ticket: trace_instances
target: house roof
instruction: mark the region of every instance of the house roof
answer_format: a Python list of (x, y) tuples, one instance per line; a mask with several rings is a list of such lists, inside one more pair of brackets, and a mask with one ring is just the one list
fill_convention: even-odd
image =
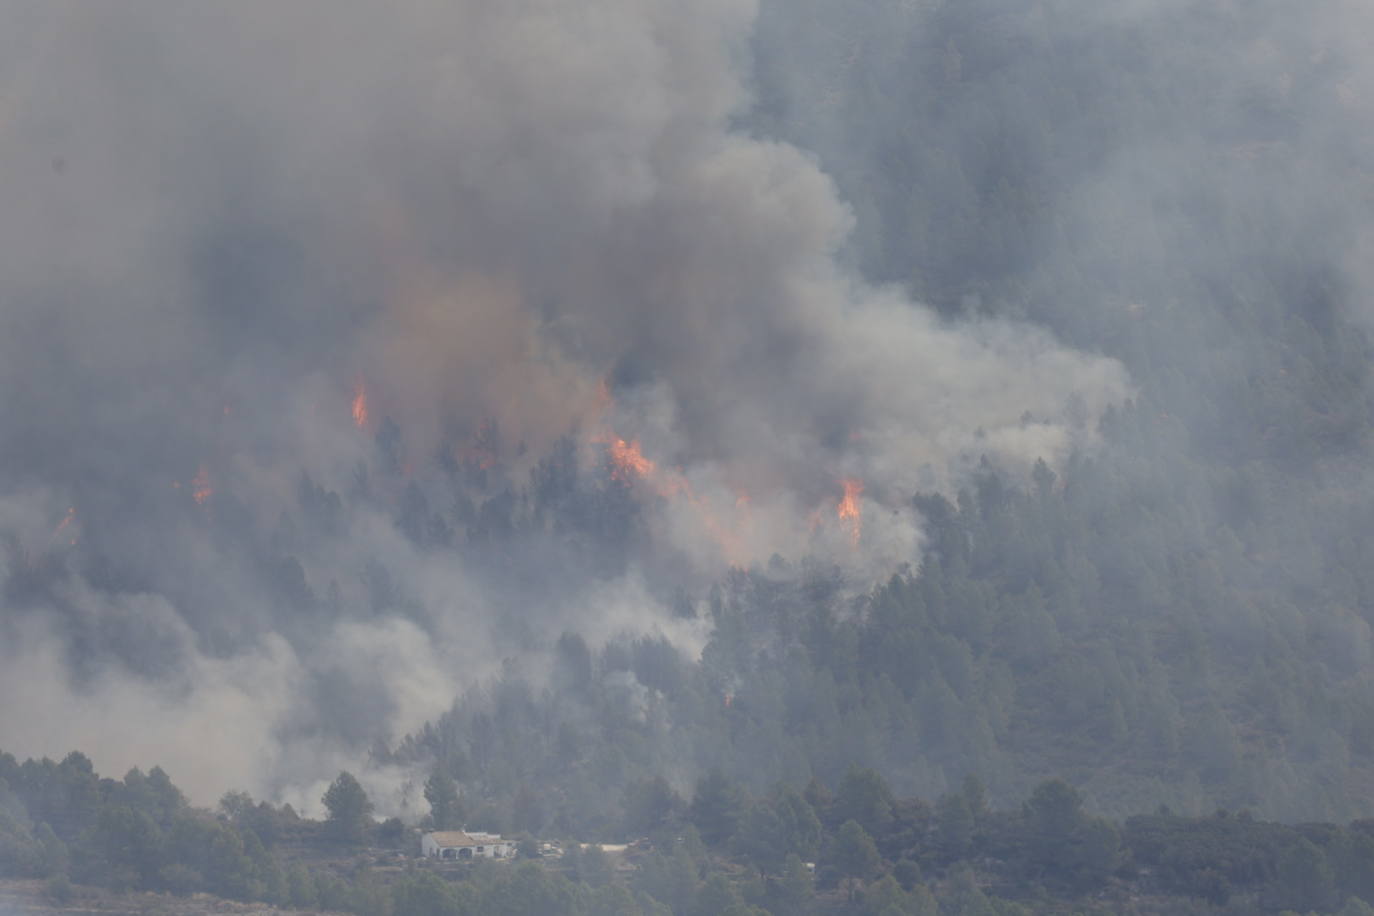
[(447, 848), (499, 844), (504, 842), (500, 837), (489, 835), (481, 837), (473, 837), (462, 831), (438, 831), (427, 834), (438, 846)]

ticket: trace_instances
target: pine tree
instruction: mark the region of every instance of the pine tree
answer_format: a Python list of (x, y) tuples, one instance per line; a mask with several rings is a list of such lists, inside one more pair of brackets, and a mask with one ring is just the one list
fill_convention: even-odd
[(373, 805), (360, 784), (352, 774), (342, 771), (323, 796), (323, 802), (328, 810), (327, 827), (334, 838), (342, 842), (355, 844), (363, 842), (367, 828), (370, 824)]
[(461, 802), (455, 781), (441, 768), (436, 768), (431, 774), (425, 785), (424, 796), (431, 809), (431, 820), (435, 828), (442, 830), (461, 826)]

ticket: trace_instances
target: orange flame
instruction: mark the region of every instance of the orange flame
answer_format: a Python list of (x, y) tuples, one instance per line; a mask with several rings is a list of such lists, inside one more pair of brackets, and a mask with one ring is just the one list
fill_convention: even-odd
[(355, 383), (352, 404), (352, 416), (355, 426), (361, 430), (367, 427), (369, 419), (368, 399), (365, 384), (361, 378)]
[(628, 442), (622, 438), (613, 437), (608, 440), (608, 453), (612, 466), (611, 474), (613, 479), (623, 482), (628, 482), (634, 479), (652, 477), (656, 471), (656, 464), (642, 454), (639, 441), (635, 439)]
[(741, 491), (736, 497), (733, 523), (725, 523), (707, 502), (695, 493), (682, 468), (662, 469), (658, 463), (644, 455), (638, 438), (627, 440), (616, 435), (603, 418), (615, 405), (608, 383), (603, 379), (597, 390), (597, 413), (602, 416), (600, 432), (592, 437), (592, 441), (605, 446), (612, 480), (627, 484), (643, 480), (665, 501), (681, 500), (691, 507), (726, 559), (734, 566), (745, 563), (745, 552), (737, 528), (741, 516), (747, 521), (749, 512), (749, 496)]
[(193, 498), (197, 505), (205, 505), (214, 494), (214, 490), (210, 482), (209, 474), (205, 467), (201, 466), (191, 483)]
[(837, 507), (837, 517), (849, 527), (852, 542), (856, 548), (860, 540), (862, 525), (862, 512), (859, 500), (864, 490), (864, 485), (862, 481), (855, 478), (845, 478), (840, 481), (843, 488), (844, 494)]
[[(661, 470), (656, 462), (643, 455), (639, 439), (626, 440), (611, 434), (595, 440), (606, 444), (612, 479), (627, 484), (642, 479), (663, 499), (669, 501), (681, 499), (691, 506), (728, 561), (736, 565), (742, 563), (744, 554), (737, 533), (717, 517), (708, 504), (696, 494), (681, 469)], [(741, 501), (736, 502), (736, 512), (747, 511), (747, 496)]]

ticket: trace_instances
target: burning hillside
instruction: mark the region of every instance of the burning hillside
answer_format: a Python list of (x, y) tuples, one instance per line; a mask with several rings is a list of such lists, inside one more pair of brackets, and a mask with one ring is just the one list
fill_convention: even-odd
[[(443, 710), (463, 683), (493, 673), (499, 659), (531, 657), (564, 630), (595, 635), (675, 626), (666, 595), (778, 557), (839, 563), (858, 585), (919, 560), (920, 531), (909, 499), (918, 485), (950, 488), (983, 455), (1023, 468), (1091, 441), (1097, 414), (1128, 391), (1118, 364), (1062, 346), (1040, 329), (989, 320), (953, 324), (893, 291), (868, 286), (834, 258), (852, 220), (829, 180), (803, 151), (731, 129), (748, 97), (738, 62), (755, 12), (752, 3), (404, 4), (246, 1), (221, 10), (32, 3), (7, 41), (4, 208), (12, 230), (0, 250), (0, 432), (0, 531), (51, 531), (52, 506), (81, 506), (81, 537), (52, 573), (10, 589), (7, 615), (29, 621), (1, 651), (11, 677), (43, 686), (44, 710), (0, 709), (0, 735), (37, 753), (87, 746), (111, 769), (129, 765), (126, 742), (100, 739), (102, 721), (156, 722), (140, 751), (221, 790), (230, 783), (278, 794)], [(66, 167), (34, 170), (61, 149)]]

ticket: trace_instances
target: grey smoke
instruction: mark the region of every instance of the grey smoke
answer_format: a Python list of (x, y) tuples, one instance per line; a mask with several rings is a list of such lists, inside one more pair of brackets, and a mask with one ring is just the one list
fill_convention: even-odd
[[(463, 495), (433, 464), (490, 420), (502, 464), (484, 484), (487, 498), (526, 485), (528, 472), (567, 435), (577, 441), (580, 473), (597, 473), (599, 427), (642, 441), (646, 455), (685, 480), (710, 512), (731, 517), (747, 492), (750, 513), (738, 563), (823, 552), (861, 579), (919, 561), (920, 533), (908, 499), (916, 487), (951, 487), (984, 454), (1017, 469), (1093, 446), (1098, 415), (1131, 392), (1119, 363), (1065, 346), (1042, 328), (994, 317), (948, 320), (893, 287), (870, 285), (839, 258), (855, 219), (811, 153), (731, 126), (747, 112), (753, 4), (742, 0), (416, 3), (3, 3), (0, 74), (0, 533), (6, 535), (0, 746), (22, 755), (86, 749), (103, 770), (159, 762), (200, 802), (232, 786), (305, 803), (338, 768), (366, 752), (366, 732), (390, 741), (448, 707), (457, 691), (541, 651), (565, 628), (593, 634), (676, 627), (649, 579), (666, 567), (710, 577), (726, 565), (703, 511), (646, 497), (643, 512), (653, 546), (610, 580), (570, 582), (552, 602), (545, 577), (577, 565), (537, 535), (511, 560), (517, 591), (453, 551), (428, 550), (396, 523), (412, 483), (444, 509)], [(832, 517), (842, 477), (865, 480), (865, 548), (855, 553)], [(355, 430), (348, 402), (363, 379), (374, 425)], [(373, 773), (374, 786), (390, 781), (401, 809), (405, 775)], [(55, 541), (53, 531), (70, 506), (78, 519)]]
[[(859, 217), (840, 258), (871, 279), (900, 284), (947, 316), (994, 315), (1035, 321), (1066, 343), (1100, 346), (1132, 371), (1144, 434), (1126, 435), (1106, 462), (1114, 495), (1098, 504), (1121, 571), (1129, 571), (1152, 534), (1135, 535), (1130, 515), (1156, 503), (1188, 507), (1187, 522), (1168, 532), (1169, 553), (1205, 556), (1218, 577), (1254, 595), (1282, 595), (1296, 609), (1283, 618), (1297, 645), (1337, 694), (1369, 665), (1368, 590), (1339, 568), (1368, 566), (1370, 369), (1370, 117), (1374, 72), (1360, 43), (1374, 23), (1369, 4), (1332, 0), (1307, 4), (1145, 0), (1128, 3), (868, 0), (844, 5), (764, 0), (754, 40), (756, 103), (743, 122), (814, 152)], [(1196, 606), (1210, 644), (1247, 659), (1264, 627), (1238, 602), (1198, 600)], [(1304, 780), (1301, 791), (1261, 793), (1283, 817), (1340, 816), (1355, 800), (1323, 797), (1320, 780)], [(1318, 761), (1339, 771), (1343, 746)]]

